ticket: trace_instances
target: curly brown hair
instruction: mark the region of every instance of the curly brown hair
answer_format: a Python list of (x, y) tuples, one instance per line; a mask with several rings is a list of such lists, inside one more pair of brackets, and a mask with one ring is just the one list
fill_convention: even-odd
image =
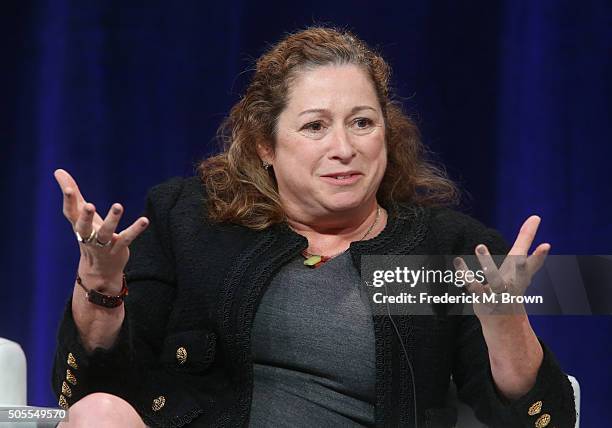
[(197, 169), (206, 187), (209, 219), (216, 222), (231, 222), (260, 230), (285, 219), (273, 172), (264, 169), (257, 151), (258, 144), (274, 150), (278, 117), (287, 104), (290, 85), (300, 72), (317, 66), (353, 64), (362, 67), (373, 83), (383, 114), (388, 155), (386, 171), (377, 193), (377, 200), (384, 206), (392, 207), (401, 202), (410, 202), (421, 205), (446, 205), (458, 202), (460, 192), (444, 171), (429, 161), (416, 124), (403, 112), (400, 103), (392, 99), (389, 84), (391, 69), (383, 58), (349, 31), (327, 27), (312, 27), (288, 35), (272, 47), (257, 60), (255, 72), (245, 93), (218, 129), (217, 138), (223, 148), (222, 152), (201, 162)]

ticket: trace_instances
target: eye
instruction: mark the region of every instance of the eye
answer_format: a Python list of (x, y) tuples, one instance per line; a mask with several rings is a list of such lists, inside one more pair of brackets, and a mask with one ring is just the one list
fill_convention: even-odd
[(357, 126), (357, 127), (362, 129), (372, 124), (372, 122), (370, 119), (366, 118), (356, 118), (354, 122)]
[(319, 121), (314, 121), (316, 122), (311, 122), (304, 125), (301, 129), (301, 130), (305, 130), (311, 133), (317, 133), (323, 130), (323, 124)]
[(367, 129), (373, 125), (373, 120), (372, 120), (368, 118), (356, 118), (353, 122), (354, 125), (356, 125), (357, 129), (363, 130)]

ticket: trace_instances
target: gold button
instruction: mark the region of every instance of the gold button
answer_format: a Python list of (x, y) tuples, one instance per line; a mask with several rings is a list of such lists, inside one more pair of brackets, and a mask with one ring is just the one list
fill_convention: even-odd
[(152, 406), (152, 410), (156, 412), (160, 410), (164, 407), (166, 401), (164, 396), (159, 396), (153, 400)]
[(176, 351), (176, 358), (178, 362), (179, 365), (183, 365), (187, 360), (187, 349), (181, 346)]
[(71, 353), (69, 353), (67, 359), (67, 364), (72, 368), (76, 370), (78, 369), (78, 364), (77, 366), (76, 360), (73, 354)]
[(60, 395), (59, 399), (58, 404), (61, 408), (67, 410), (69, 406), (66, 399), (63, 395)]
[(542, 408), (542, 401), (538, 401), (534, 403), (533, 403), (528, 410), (528, 415), (532, 416), (540, 413), (540, 412)]
[(550, 415), (546, 413), (544, 413), (536, 420), (535, 425), (536, 428), (542, 428), (546, 427), (549, 423), (551, 419)]
[(70, 369), (67, 369), (66, 372), (66, 379), (69, 383), (73, 385), (77, 385), (77, 380), (73, 373), (72, 373)]
[(62, 394), (70, 398), (71, 396), (72, 398), (72, 393), (70, 388), (66, 382), (64, 381), (63, 381), (61, 390)]

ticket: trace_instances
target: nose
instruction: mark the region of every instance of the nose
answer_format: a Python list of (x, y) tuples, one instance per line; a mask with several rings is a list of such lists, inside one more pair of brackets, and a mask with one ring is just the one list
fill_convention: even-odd
[(356, 151), (351, 139), (351, 137), (344, 126), (339, 126), (331, 136), (331, 140), (328, 155), (329, 158), (333, 160), (338, 160), (342, 162), (350, 161), (356, 155)]

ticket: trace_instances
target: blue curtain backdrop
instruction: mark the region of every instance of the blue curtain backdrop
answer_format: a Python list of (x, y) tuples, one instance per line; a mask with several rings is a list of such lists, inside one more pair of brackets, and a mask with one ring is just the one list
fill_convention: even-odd
[[(36, 405), (57, 405), (49, 380), (57, 324), (72, 288), (79, 253), (71, 231), (61, 212), (61, 196), (51, 174), (59, 166), (73, 173), (87, 198), (104, 211), (115, 201), (123, 202), (130, 222), (140, 213), (147, 188), (174, 175), (192, 175), (195, 162), (213, 151), (214, 130), (245, 87), (254, 58), (286, 32), (317, 22), (348, 26), (383, 52), (394, 68), (394, 84), (408, 111), (412, 112), (422, 128), (424, 140), (468, 193), (463, 209), (513, 239), (521, 222), (532, 212), (544, 217), (538, 240), (551, 242), (555, 254), (611, 254), (612, 202), (610, 163), (612, 156), (612, 9), (606, 1), (476, 1), (336, 2), (323, 1), (267, 3), (240, 1), (214, 2), (88, 1), (3, 2), (0, 121), (2, 210), (2, 306), (0, 316), (0, 335), (21, 342), (29, 359), (29, 402)], [(565, 369), (580, 380), (583, 390), (583, 426), (605, 426), (612, 418), (612, 326), (611, 317), (533, 317), (536, 332), (552, 347)]]

